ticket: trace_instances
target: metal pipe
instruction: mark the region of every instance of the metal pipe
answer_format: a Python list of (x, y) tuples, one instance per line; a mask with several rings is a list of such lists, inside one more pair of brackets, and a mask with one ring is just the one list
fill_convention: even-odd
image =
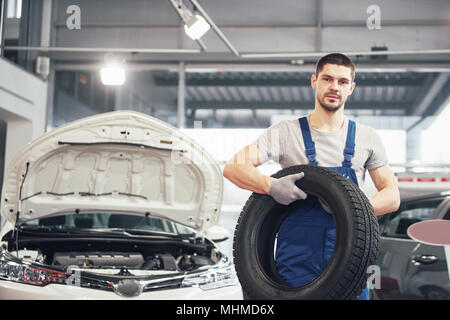
[[(311, 65), (300, 66), (277, 64), (258, 64), (248, 63), (244, 64), (219, 62), (215, 63), (185, 63), (185, 70), (187, 73), (192, 72), (216, 72), (219, 70), (226, 72), (253, 72), (257, 71), (274, 72), (313, 72), (315, 66)], [(428, 66), (422, 66), (419, 64), (392, 64), (386, 65), (381, 68), (378, 65), (372, 66), (362, 63), (358, 65), (358, 72), (370, 72), (374, 73), (395, 72), (399, 73), (404, 72), (432, 73), (435, 72), (450, 72), (450, 64), (439, 64)], [(131, 71), (153, 70), (168, 69), (178, 70), (178, 62), (134, 62), (132, 63), (127, 63), (126, 70)], [(57, 62), (51, 65), (57, 71), (99, 70), (99, 62), (87, 63), (65, 63)]]
[(196, 39), (198, 40), (195, 40), (198, 45), (199, 45), (202, 50), (202, 51), (207, 52), (207, 48), (203, 41), (200, 39)]
[[(5, 46), (3, 50), (30, 51), (53, 52), (106, 52), (129, 53), (163, 53), (186, 54), (194, 54), (202, 52), (197, 49), (164, 49), (130, 48), (97, 48), (63, 47), (44, 47), (22, 46)], [(425, 54), (450, 54), (450, 49), (437, 49), (435, 50), (415, 50), (393, 51), (371, 51), (349, 52), (342, 52), (345, 54), (351, 56), (359, 55), (362, 56), (390, 55), (402, 55)], [(300, 52), (284, 53), (271, 53), (249, 54), (240, 54), (239, 57), (246, 59), (269, 58), (285, 58), (308, 57), (321, 57), (329, 52)]]
[(189, 54), (200, 53), (201, 51), (197, 49), (164, 49), (130, 48), (93, 48), (71, 47), (52, 47), (12, 46), (5, 46), (4, 48), (5, 50), (28, 51), (54, 52), (105, 52), (128, 53), (162, 53)]
[(42, 9), (41, 30), (41, 38), (40, 45), (46, 47), (44, 46), (49, 46), (51, 45), (50, 41), (52, 26), (52, 7), (53, 1), (51, 0), (43, 0), (42, 5)]
[(202, 15), (205, 19), (211, 26), (218, 36), (231, 51), (235, 56), (240, 56), (239, 52), (238, 52), (227, 38), (221, 31), (214, 22), (196, 0), (190, 0), (191, 2), (194, 6)]
[(3, 56), (3, 37), (4, 23), (4, 19), (6, 6), (5, 4), (6, 0), (0, 0), (1, 1), (0, 4), (0, 56)]
[[(110, 23), (104, 22), (100, 23), (88, 22), (84, 22), (82, 26), (83, 30), (95, 28), (106, 28), (104, 29), (113, 28), (131, 29), (142, 28), (168, 29), (179, 28), (175, 25), (155, 24), (141, 23)], [(256, 24), (246, 25), (241, 23), (237, 24), (221, 24), (221, 28), (255, 29), (280, 28), (284, 29), (291, 28), (317, 28), (317, 22), (312, 23), (300, 21), (298, 23)], [(407, 27), (414, 26), (412, 27), (423, 26), (429, 27), (438, 26), (448, 26), (448, 20), (442, 19), (434, 19), (432, 20), (397, 20), (383, 21), (383, 27), (393, 26), (394, 27)], [(325, 28), (350, 27), (361, 27), (366, 28), (367, 26), (365, 20), (357, 21), (332, 21), (328, 20), (324, 21), (322, 19), (322, 27)], [(66, 29), (67, 27), (65, 21), (62, 24), (61, 22), (53, 24), (56, 29)]]
[(316, 35), (316, 49), (319, 53), (322, 49), (322, 30), (323, 10), (323, 4), (322, 0), (318, 0), (316, 4), (317, 16)]
[(180, 62), (179, 65), (179, 76), (178, 89), (177, 110), (177, 127), (180, 128), (184, 128), (185, 126), (185, 67), (184, 62)]

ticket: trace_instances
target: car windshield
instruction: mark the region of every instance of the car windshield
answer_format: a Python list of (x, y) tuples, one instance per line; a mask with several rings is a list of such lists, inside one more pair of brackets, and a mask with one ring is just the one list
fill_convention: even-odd
[(140, 216), (120, 213), (113, 213), (94, 212), (88, 213), (68, 214), (30, 220), (21, 225), (33, 229), (85, 230), (90, 230), (109, 231), (113, 230), (142, 231), (165, 233), (175, 235), (195, 236), (197, 231), (185, 226), (166, 219), (155, 217)]

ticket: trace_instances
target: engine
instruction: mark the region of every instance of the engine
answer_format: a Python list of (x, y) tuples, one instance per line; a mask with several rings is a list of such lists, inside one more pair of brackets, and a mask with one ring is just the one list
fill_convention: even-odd
[(216, 264), (220, 257), (220, 253), (213, 249), (210, 256), (205, 255), (182, 253), (176, 256), (171, 253), (157, 253), (145, 256), (139, 252), (105, 252), (101, 251), (83, 252), (56, 252), (47, 256), (38, 249), (36, 250), (22, 250), (11, 252), (14, 256), (18, 254), (19, 258), (29, 261), (47, 264), (65, 269), (75, 266), (84, 269), (116, 269), (139, 270), (154, 270), (177, 271), (191, 271), (203, 266)]

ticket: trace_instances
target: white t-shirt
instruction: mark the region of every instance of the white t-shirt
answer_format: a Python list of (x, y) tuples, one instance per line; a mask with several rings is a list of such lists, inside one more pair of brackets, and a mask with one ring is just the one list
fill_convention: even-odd
[[(306, 156), (304, 143), (298, 119), (296, 120), (284, 120), (272, 126), (264, 131), (253, 143), (257, 145), (264, 155), (267, 162), (270, 159), (280, 164), (282, 168), (298, 165), (308, 164), (309, 162)], [(388, 162), (385, 149), (379, 136), (374, 129), (368, 126), (356, 123), (355, 142), (355, 153), (352, 159), (352, 168), (355, 170), (359, 186), (364, 184), (366, 170), (372, 170), (387, 164)], [(338, 131), (330, 132), (322, 132), (310, 126), (310, 130), (312, 139), (315, 144), (316, 154), (316, 160), (319, 166), (326, 167), (341, 167), (344, 159), (344, 150), (346, 141), (348, 124), (348, 118), (344, 116), (344, 124)]]

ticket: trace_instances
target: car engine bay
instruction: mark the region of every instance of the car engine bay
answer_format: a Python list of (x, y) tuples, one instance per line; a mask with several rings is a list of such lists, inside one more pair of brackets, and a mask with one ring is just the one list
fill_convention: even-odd
[(183, 272), (195, 270), (201, 267), (215, 264), (222, 258), (222, 253), (209, 243), (203, 244), (195, 244), (178, 241), (138, 241), (134, 242), (126, 241), (109, 241), (105, 239), (67, 241), (71, 239), (52, 239), (48, 241), (33, 242), (31, 239), (23, 240), (18, 250), (14, 250), (15, 246), (11, 241), (9, 246), (11, 254), (25, 261), (41, 264), (65, 270), (69, 268), (78, 268), (82, 270), (109, 273), (114, 270), (139, 271), (135, 273), (139, 275), (140, 271), (154, 271)]

